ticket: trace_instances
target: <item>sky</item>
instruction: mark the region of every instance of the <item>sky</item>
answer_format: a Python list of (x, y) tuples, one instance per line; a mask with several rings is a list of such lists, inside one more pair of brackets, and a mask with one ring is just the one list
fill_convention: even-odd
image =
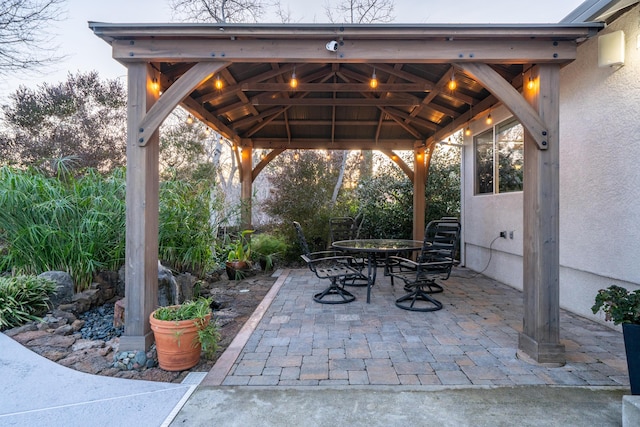
[[(67, 0), (66, 17), (50, 32), (54, 35), (52, 41), (58, 48), (58, 55), (63, 55), (65, 59), (49, 67), (43, 75), (19, 73), (0, 81), (0, 99), (13, 92), (21, 85), (33, 88), (44, 82), (54, 84), (66, 80), (68, 73), (98, 71), (103, 78), (119, 78), (126, 82), (126, 68), (111, 58), (111, 47), (95, 35), (88, 27), (88, 21), (116, 23), (161, 23), (174, 22), (168, 0)], [(525, 2), (506, 0), (395, 0), (394, 23), (557, 23), (581, 4), (584, 0), (540, 0)], [(282, 9), (290, 9), (294, 23), (328, 22), (323, 9), (327, 0), (281, 0)], [(266, 18), (264, 22), (278, 22), (276, 16)]]

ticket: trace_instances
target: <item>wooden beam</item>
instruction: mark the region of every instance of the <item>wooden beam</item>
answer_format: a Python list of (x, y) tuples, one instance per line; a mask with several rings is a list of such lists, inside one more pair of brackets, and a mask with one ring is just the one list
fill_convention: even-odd
[(520, 121), (525, 129), (529, 132), (531, 136), (536, 142), (539, 149), (545, 150), (548, 148), (549, 132), (546, 125), (540, 116), (515, 88), (488, 65), (480, 63), (457, 63), (455, 65), (471, 76), (480, 83), (505, 105)]
[(276, 157), (281, 153), (285, 151), (285, 149), (274, 149), (268, 152), (265, 157), (256, 165), (252, 172), (252, 182), (254, 182), (257, 177), (262, 170)]
[(252, 151), (253, 151), (251, 147), (244, 147), (240, 155), (241, 166), (240, 171), (241, 195), (241, 208), (240, 206), (241, 225), (242, 229), (253, 229), (252, 222)]
[(236, 132), (227, 126), (216, 117), (210, 113), (199, 104), (191, 98), (187, 97), (182, 101), (181, 105), (199, 119), (207, 123), (218, 131), (222, 135), (226, 138), (237, 143), (238, 143), (240, 138)]
[[(414, 83), (404, 83), (380, 84), (375, 90), (370, 87), (368, 83), (299, 83), (295, 90), (307, 92), (408, 92), (427, 92), (431, 89), (428, 84)], [(243, 91), (280, 92), (290, 92), (293, 90), (288, 83), (245, 83), (241, 85)]]
[(383, 99), (375, 98), (315, 98), (305, 97), (303, 98), (275, 98), (251, 99), (252, 105), (270, 105), (293, 106), (303, 105), (318, 106), (406, 106), (414, 106), (422, 102), (418, 99), (392, 98)]
[(511, 63), (565, 63), (575, 59), (577, 47), (575, 41), (525, 40), (512, 40), (498, 39), (489, 41), (485, 40), (401, 40), (386, 39), (368, 40), (346, 40), (339, 53), (325, 51), (326, 40), (311, 40), (299, 38), (285, 39), (257, 40), (250, 39), (222, 40), (188, 39), (143, 39), (131, 44), (129, 40), (113, 40), (112, 45), (114, 58), (124, 63), (143, 60), (149, 61), (179, 62), (220, 60), (238, 62), (285, 62), (334, 63), (388, 62), (427, 63), (462, 62)]
[(251, 144), (254, 149), (276, 149), (280, 148), (287, 149), (320, 149), (343, 150), (412, 150), (416, 144), (420, 144), (424, 141), (420, 139), (400, 139), (373, 141), (370, 139), (337, 139), (332, 142), (325, 138), (295, 138), (290, 141), (286, 138), (253, 138)]
[(519, 350), (537, 362), (561, 365), (565, 364), (565, 346), (560, 342), (559, 267), (559, 83), (560, 66), (551, 64), (540, 64), (531, 70), (532, 76), (539, 82), (537, 90), (525, 92), (527, 99), (539, 112), (549, 126), (549, 142), (547, 151), (538, 149), (529, 132), (525, 132), (524, 142), (525, 158), (523, 186), (523, 299), (524, 305), (523, 326), (518, 345)]
[[(427, 175), (427, 161), (430, 161), (430, 157), (427, 159), (425, 147), (421, 147), (414, 151), (414, 156), (415, 172), (413, 181), (413, 240), (423, 240), (425, 228), (426, 191)], [(431, 153), (432, 149), (428, 151)]]
[(396, 153), (391, 150), (378, 150), (384, 154), (402, 170), (413, 183), (414, 177), (414, 172)]
[(124, 335), (120, 339), (119, 351), (147, 351), (153, 342), (153, 335), (150, 328), (149, 315), (157, 306), (158, 255), (159, 169), (159, 135), (157, 129), (149, 135), (146, 146), (140, 146), (137, 135), (139, 124), (157, 100), (157, 92), (151, 89), (152, 77), (154, 73), (148, 63), (129, 64), (128, 71), (127, 135), (126, 206), (125, 286), (126, 299)]
[(142, 119), (137, 130), (137, 142), (142, 146), (146, 145), (150, 136), (158, 129), (160, 125), (176, 106), (192, 92), (197, 86), (210, 77), (217, 71), (230, 65), (228, 62), (223, 63), (217, 62), (202, 62), (196, 64), (169, 87)]

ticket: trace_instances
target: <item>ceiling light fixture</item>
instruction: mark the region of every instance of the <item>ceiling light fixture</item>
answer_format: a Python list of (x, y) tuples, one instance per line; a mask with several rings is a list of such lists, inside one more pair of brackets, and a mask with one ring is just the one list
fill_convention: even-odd
[(378, 86), (378, 82), (375, 70), (375, 68), (374, 67), (373, 72), (369, 84), (372, 89), (376, 89)]

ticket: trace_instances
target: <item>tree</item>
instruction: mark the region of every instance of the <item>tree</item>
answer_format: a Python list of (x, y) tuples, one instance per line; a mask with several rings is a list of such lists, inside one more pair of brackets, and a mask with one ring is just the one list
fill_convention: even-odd
[(36, 166), (55, 172), (55, 168), (50, 164), (43, 164), (44, 160), (73, 159), (76, 167), (93, 167), (103, 172), (108, 171), (125, 164), (126, 131), (126, 100), (125, 91), (121, 83), (116, 80), (101, 81), (96, 71), (87, 73), (69, 74), (66, 82), (55, 84), (44, 83), (33, 89), (22, 86), (9, 97), (11, 104), (3, 106), (3, 123), (5, 127), (0, 142), (0, 152), (5, 162), (23, 166)]
[(62, 6), (66, 0), (7, 0), (0, 2), (0, 75), (6, 75), (12, 72), (22, 70), (32, 70), (40, 66), (60, 59), (53, 54), (54, 47), (50, 43), (51, 35), (47, 28), (48, 24), (61, 19), (63, 13)]
[(178, 19), (199, 22), (235, 23), (244, 22), (257, 22), (264, 14), (266, 7), (265, 3), (261, 0), (170, 0), (170, 4)]
[(356, 24), (377, 23), (385, 23), (393, 21), (396, 17), (393, 15), (394, 5), (394, 0), (342, 0), (333, 5), (329, 0), (325, 6), (325, 12), (330, 22), (335, 23), (352, 23)]

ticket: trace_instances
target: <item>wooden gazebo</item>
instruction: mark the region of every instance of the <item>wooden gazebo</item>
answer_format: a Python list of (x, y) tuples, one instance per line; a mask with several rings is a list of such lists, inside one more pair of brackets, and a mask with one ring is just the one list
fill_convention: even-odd
[[(564, 363), (564, 349), (559, 340), (559, 243), (558, 239), (559, 75), (561, 66), (575, 59), (578, 44), (601, 29), (601, 24), (487, 25), (353, 25), (318, 24), (292, 25), (226, 24), (118, 24), (90, 22), (90, 28), (113, 47), (113, 57), (128, 68), (126, 307), (125, 335), (120, 339), (120, 351), (146, 349), (153, 342), (147, 318), (157, 303), (158, 215), (158, 127), (178, 104), (234, 143), (239, 161), (244, 209), (242, 220), (246, 227), (251, 223), (251, 184), (267, 163), (283, 151), (292, 149), (377, 150), (391, 157), (414, 182), (414, 238), (421, 239), (424, 228), (425, 185), (430, 156), (436, 143), (501, 102), (525, 127), (524, 228), (524, 324), (518, 348), (538, 362)], [(414, 170), (394, 155), (394, 150), (414, 150)], [(254, 166), (252, 152), (258, 148), (270, 152)], [(298, 87), (290, 85), (294, 76)], [(374, 76), (378, 86), (370, 86)]]

